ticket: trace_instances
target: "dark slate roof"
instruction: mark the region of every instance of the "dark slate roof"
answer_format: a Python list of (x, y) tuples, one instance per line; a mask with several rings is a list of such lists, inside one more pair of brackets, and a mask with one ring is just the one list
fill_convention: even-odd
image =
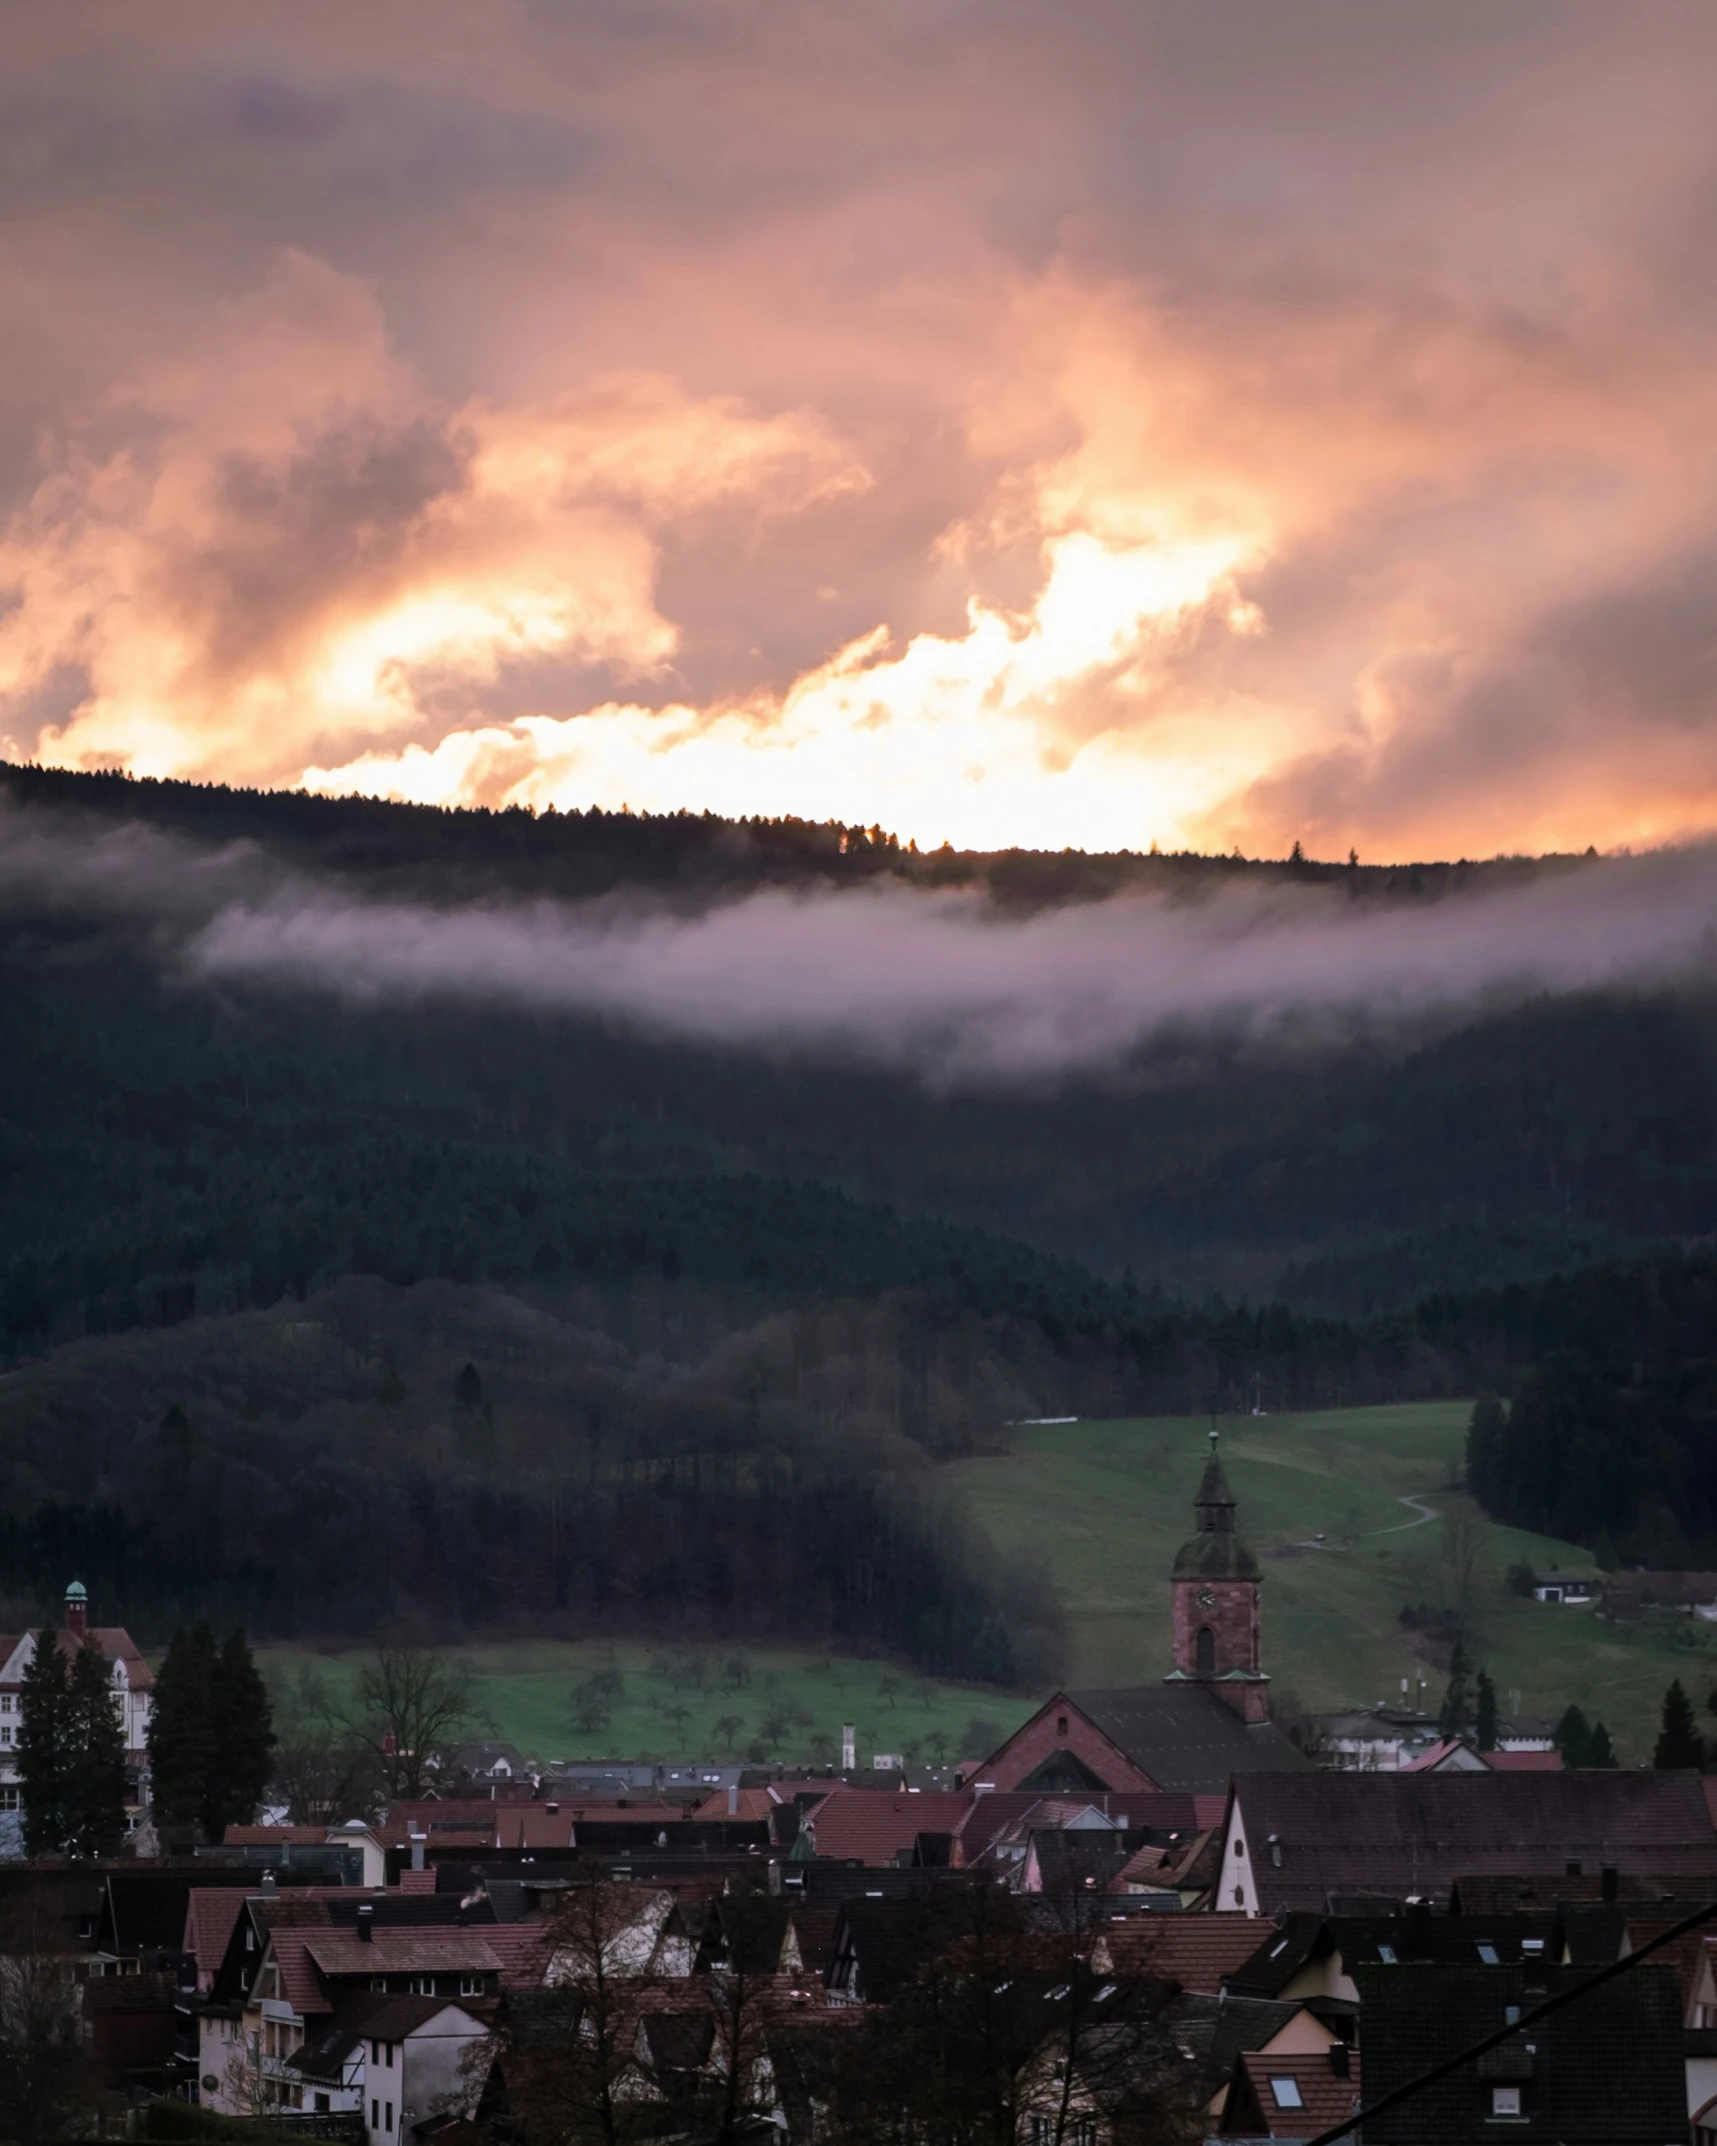
[(1454, 1880), (1490, 1868), (1511, 1872), (1563, 1869), (1567, 1862), (1717, 1877), (1717, 1835), (1697, 1774), (1587, 1770), (1559, 1773), (1374, 1773), (1309, 1771), (1257, 1773), (1237, 1782), (1235, 1791), (1251, 1853), (1249, 1891), (1267, 1914), (1289, 1907), (1322, 1908), (1344, 1896), (1444, 1895)]
[(1164, 2021), (1175, 2042), (1196, 2061), (1208, 2094), (1214, 2094), (1232, 2076), (1237, 2056), (1243, 2051), (1260, 2049), (1303, 2009), (1297, 2002), (1186, 1993), (1175, 1999)]
[[(1568, 2146), (1661, 2146), (1687, 2137), (1680, 1991), (1673, 1972), (1648, 1964), (1588, 1993), (1491, 2056), (1417, 2092), (1398, 2107), (1365, 2120), (1365, 2146), (1445, 2146), (1448, 2141), (1477, 2139), (1496, 2127), (1487, 2123), (1489, 2082), (1506, 2077), (1524, 2085), (1522, 2120), (1507, 2125), (1511, 2141), (1558, 2141)], [(1359, 1968), (1366, 2097), (1375, 2100), (1505, 2024), (1505, 2005), (1530, 2008), (1535, 2001), (1581, 1980), (1583, 1970), (1431, 1966)]]
[(1225, 1701), (1195, 1683), (1161, 1683), (1137, 1687), (1069, 1691), (1066, 1696), (1096, 1727), (1163, 1790), (1221, 1794), (1234, 1773), (1311, 1771), (1311, 1763), (1274, 1723), (1248, 1724)]

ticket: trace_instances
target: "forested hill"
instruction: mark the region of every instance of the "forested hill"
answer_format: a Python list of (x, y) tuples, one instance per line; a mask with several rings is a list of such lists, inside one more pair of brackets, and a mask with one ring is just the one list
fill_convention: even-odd
[[(0, 1312), (9, 1346), (320, 1286), (350, 1271), (516, 1280), (599, 1267), (642, 1228), (651, 1260), (763, 1292), (919, 1286), (959, 1260), (991, 1307), (1023, 1290), (1078, 1302), (1096, 1274), (1180, 1299), (1273, 1300), (1340, 1320), (1405, 1310), (1425, 1294), (1625, 1259), (1717, 1228), (1717, 1009), (1708, 988), (1547, 998), (1428, 1038), (1274, 1057), (1216, 1048), (1096, 1074), (955, 1087), (858, 1060), (669, 1039), (595, 1017), (439, 999), (370, 1004), (262, 982), (187, 983), (161, 917), (80, 887), (8, 879), (0, 873)], [(692, 904), (759, 883), (834, 884), (887, 872), (914, 887), (967, 878), (1003, 907), (1094, 899), (1123, 885), (1197, 886), (1235, 876), (1334, 878), (1358, 900), (1414, 906), (1481, 879), (1604, 868), (1575, 861), (1380, 868), (1152, 857), (917, 856), (861, 829), (709, 819), (470, 813), (0, 769), (0, 867), (22, 828), (87, 849), (91, 832), (146, 825), (201, 857), (243, 855), (364, 893), (460, 900), (650, 887)], [(919, 1222), (980, 1233), (962, 1247)]]
[(129, 822), (205, 844), (256, 843), (298, 870), (349, 877), (373, 893), (451, 901), (494, 892), (578, 899), (636, 886), (732, 891), (767, 885), (857, 885), (882, 873), (924, 887), (976, 886), (1007, 906), (1101, 900), (1123, 890), (1184, 887), (1245, 877), (1333, 883), (1361, 895), (1431, 899), (1454, 889), (1510, 884), (1578, 868), (1588, 860), (1559, 857), (1379, 865), (1148, 852), (920, 851), (880, 828), (783, 818), (726, 819), (711, 813), (666, 815), (442, 808), (287, 791), (256, 791), (108, 774), (80, 774), (0, 762), (0, 797), (13, 805), (105, 823)]

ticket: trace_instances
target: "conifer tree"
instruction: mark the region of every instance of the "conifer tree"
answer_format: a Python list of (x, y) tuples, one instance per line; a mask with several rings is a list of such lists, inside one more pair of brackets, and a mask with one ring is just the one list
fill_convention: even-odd
[(1695, 1725), (1692, 1707), (1680, 1680), (1676, 1679), (1667, 1690), (1663, 1703), (1662, 1722), (1654, 1753), (1653, 1765), (1659, 1769), (1700, 1768), (1704, 1759), (1704, 1747)]
[(1561, 1754), (1564, 1766), (1570, 1770), (1592, 1764), (1590, 1755), (1594, 1740), (1594, 1731), (1583, 1711), (1577, 1704), (1570, 1703), (1559, 1720), (1553, 1733), (1553, 1742)]
[(1497, 1697), (1493, 1681), (1487, 1671), (1479, 1670), (1476, 1686), (1475, 1737), (1477, 1748), (1483, 1753), (1496, 1749), (1498, 1729)]
[(1584, 1762), (1589, 1767), (1616, 1768), (1617, 1760), (1612, 1741), (1606, 1726), (1600, 1720), (1592, 1724), (1590, 1740)]
[(1457, 1639), (1452, 1653), (1447, 1687), (1439, 1720), (1440, 1734), (1445, 1738), (1455, 1738), (1465, 1734), (1471, 1725), (1472, 1701), (1469, 1686), (1471, 1667), (1464, 1641)]
[(251, 1823), (268, 1787), (276, 1742), (270, 1695), (241, 1629), (233, 1631), (214, 1659), (210, 1712), (212, 1756), (205, 1778), (201, 1815), (206, 1838), (218, 1843), (228, 1825)]
[(213, 1692), (217, 1668), (217, 1646), (206, 1622), (191, 1628), (179, 1628), (157, 1673), (148, 1734), (153, 1809), (158, 1822), (171, 1826), (202, 1825), (209, 1775), (215, 1759)]
[(52, 1630), (38, 1632), (31, 1662), (23, 1673), (16, 1763), (23, 1807), (23, 1837), (26, 1856), (37, 1857), (61, 1853), (68, 1830), (66, 1794), (66, 1723), (69, 1695), (66, 1665)]
[(123, 1724), (115, 1702), (111, 1666), (99, 1643), (89, 1637), (78, 1650), (67, 1687), (63, 1721), (65, 1849), (74, 1856), (95, 1857), (117, 1853), (124, 1834), (125, 1750)]

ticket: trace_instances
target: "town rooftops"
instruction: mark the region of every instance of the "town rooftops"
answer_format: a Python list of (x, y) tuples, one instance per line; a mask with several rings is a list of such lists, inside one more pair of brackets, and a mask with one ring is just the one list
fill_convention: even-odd
[(1180, 1983), (1185, 1990), (1214, 1996), (1275, 1934), (1252, 1917), (1207, 1915), (1132, 1916), (1104, 1927), (1094, 1946), (1093, 1960), (1099, 1971), (1154, 1976)]
[(805, 1821), (817, 1857), (873, 1865), (893, 1864), (903, 1851), (911, 1851), (919, 1833), (951, 1833), (965, 1815), (971, 1799), (966, 1792), (937, 1791), (895, 1794), (837, 1786), (818, 1802)]
[(1225, 1825), (1223, 1887), (1244, 1889), (1246, 1906), (1269, 1914), (1285, 1907), (1325, 1908), (1342, 1897), (1396, 1898), (1443, 1894), (1453, 1882), (1490, 1869), (1510, 1873), (1566, 1871), (1570, 1864), (1627, 1868), (1686, 1877), (1717, 1877), (1717, 1835), (1700, 1776), (1688, 1773), (1596, 1770), (1553, 1773), (1482, 1771), (1467, 1773), (1260, 1772), (1236, 1780)]

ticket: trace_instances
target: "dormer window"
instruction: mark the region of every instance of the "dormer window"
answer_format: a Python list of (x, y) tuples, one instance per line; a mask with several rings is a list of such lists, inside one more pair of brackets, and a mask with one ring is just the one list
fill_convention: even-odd
[(1519, 2119), (1522, 2115), (1522, 2088), (1517, 2084), (1496, 2084), (1491, 2087), (1491, 2103), (1490, 2114), (1492, 2118)]

